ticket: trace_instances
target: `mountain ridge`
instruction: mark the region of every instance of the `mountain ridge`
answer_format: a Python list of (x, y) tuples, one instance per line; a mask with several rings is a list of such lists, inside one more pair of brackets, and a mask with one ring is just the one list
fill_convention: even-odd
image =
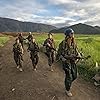
[[(53, 29), (53, 30), (49, 31), (53, 33), (63, 33), (66, 28), (72, 28), (75, 31), (75, 33), (77, 33), (77, 34), (100, 34), (100, 31), (99, 28), (97, 28), (97, 26), (95, 27), (86, 24), (82, 24), (83, 23), (76, 24), (68, 27), (62, 27), (62, 28)], [(99, 26), (98, 27), (99, 27)]]
[(44, 24), (40, 23), (26, 22), (24, 22), (12, 19), (8, 18), (4, 18), (0, 17), (0, 32), (30, 32), (28, 31), (35, 32), (49, 32), (51, 30), (56, 29), (56, 27), (51, 25)]

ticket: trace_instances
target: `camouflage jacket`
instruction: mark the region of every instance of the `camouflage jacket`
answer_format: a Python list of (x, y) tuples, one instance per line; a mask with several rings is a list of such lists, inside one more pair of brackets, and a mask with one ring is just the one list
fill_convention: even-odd
[(68, 57), (72, 55), (77, 56), (78, 56), (78, 53), (77, 46), (73, 45), (75, 46), (71, 45), (72, 46), (68, 47), (66, 42), (65, 41), (64, 39), (59, 45), (59, 46), (57, 54), (57, 59), (56, 57), (57, 60), (60, 59), (62, 60), (63, 58), (66, 59), (66, 62), (72, 62), (76, 60), (77, 59), (68, 59)]
[(23, 54), (23, 49), (21, 43), (17, 44), (16, 42), (13, 46), (13, 52), (16, 54)]
[(47, 53), (48, 52), (55, 51), (55, 43), (53, 39), (47, 38), (44, 42), (43, 46), (47, 47), (46, 48)]
[(28, 39), (29, 43), (33, 38), (33, 35), (29, 35), (26, 39)]
[(24, 37), (22, 36), (18, 36), (18, 38), (20, 42), (20, 43), (24, 41)]
[(30, 42), (28, 49), (30, 51), (35, 55), (39, 52), (39, 47), (37, 43), (36, 42), (32, 43), (34, 42)]

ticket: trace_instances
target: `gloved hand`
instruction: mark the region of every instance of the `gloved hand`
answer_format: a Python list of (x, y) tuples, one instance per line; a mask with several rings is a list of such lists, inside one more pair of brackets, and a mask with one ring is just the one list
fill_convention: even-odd
[(64, 63), (66, 60), (61, 54), (60, 58)]
[(64, 62), (67, 60), (63, 57), (62, 60)]

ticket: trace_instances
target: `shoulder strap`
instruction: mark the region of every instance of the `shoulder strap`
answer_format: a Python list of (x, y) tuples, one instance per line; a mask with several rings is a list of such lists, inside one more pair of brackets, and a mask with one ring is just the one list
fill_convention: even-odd
[(67, 45), (66, 47), (66, 43), (64, 39), (62, 42), (62, 45), (63, 49), (66, 49)]

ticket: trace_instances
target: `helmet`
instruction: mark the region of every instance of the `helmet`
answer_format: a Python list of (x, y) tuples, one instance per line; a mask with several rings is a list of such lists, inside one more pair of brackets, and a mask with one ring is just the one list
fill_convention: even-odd
[(71, 34), (75, 34), (74, 33), (73, 29), (69, 28), (67, 28), (64, 32), (65, 35), (68, 36)]
[(48, 34), (49, 35), (53, 35), (50, 31)]
[(31, 35), (31, 32), (28, 33)]

